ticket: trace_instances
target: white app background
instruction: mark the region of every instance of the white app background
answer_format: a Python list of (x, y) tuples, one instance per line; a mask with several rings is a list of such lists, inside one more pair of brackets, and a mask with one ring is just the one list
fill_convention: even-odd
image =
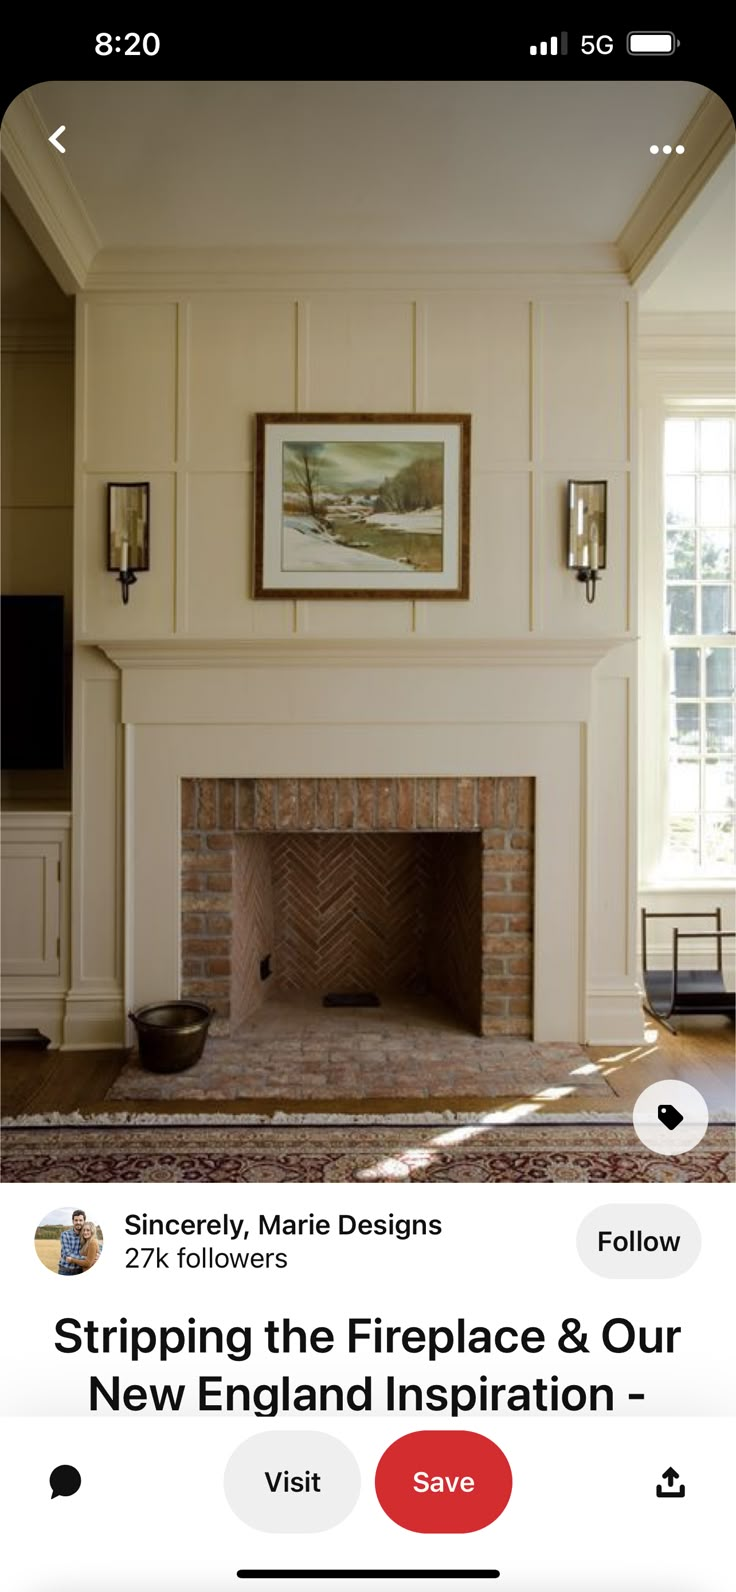
[[(427, 1571), (499, 1569), (498, 1585), (522, 1591), (629, 1588), (638, 1592), (719, 1592), (733, 1583), (727, 1527), (733, 1483), (731, 1355), (733, 1190), (703, 1186), (507, 1186), (402, 1190), (247, 1185), (73, 1188), (35, 1185), (3, 1188), (6, 1278), (13, 1282), (4, 1311), (2, 1373), (7, 1584), (16, 1592), (215, 1592), (240, 1585), (277, 1587), (273, 1571), (335, 1572), (418, 1571), (418, 1585), (453, 1585), (427, 1579)], [(407, 1432), (481, 1432), (503, 1450), (514, 1474), (511, 1501), (498, 1519), (480, 1531), (430, 1533), (407, 1530), (383, 1513), (373, 1480), (385, 1448)], [(321, 1531), (266, 1531), (235, 1516), (225, 1495), (225, 1471), (240, 1444), (268, 1432), (286, 1469), (305, 1433), (330, 1434), (346, 1446), (360, 1473), (357, 1500), (338, 1524)], [(596, 1275), (581, 1261), (576, 1242), (581, 1223), (597, 1208), (621, 1207), (621, 1231), (628, 1231), (628, 1209), (647, 1208), (636, 1229), (656, 1233), (674, 1206), (703, 1239), (696, 1260), (683, 1274), (654, 1280)], [(347, 1353), (349, 1318), (386, 1327), (480, 1326), (542, 1329), (547, 1343), (541, 1353), (444, 1354), (374, 1353), (368, 1342)], [(68, 1334), (121, 1325), (132, 1327), (251, 1327), (253, 1352), (244, 1361), (215, 1353), (129, 1356), (121, 1352), (60, 1354), (60, 1321)], [(248, 1389), (305, 1385), (356, 1386), (370, 1379), (372, 1411), (336, 1414), (329, 1394), (326, 1409), (258, 1417), (235, 1400), (233, 1413), (198, 1413), (202, 1376)], [(35, 1228), (47, 1211), (69, 1202), (87, 1207), (105, 1233), (102, 1259), (73, 1286), (42, 1267), (32, 1247)], [(125, 1236), (127, 1214), (162, 1219), (243, 1217), (250, 1236)], [(268, 1354), (263, 1327), (286, 1318), (307, 1328), (330, 1327), (336, 1344), (329, 1354)], [(547, 1397), (555, 1385), (582, 1389), (580, 1413), (509, 1413), (507, 1388), (543, 1382)], [(286, 1254), (285, 1269), (178, 1268), (176, 1251), (243, 1250)], [(442, 1221), (439, 1237), (338, 1236), (339, 1214), (370, 1221), (395, 1217)], [(499, 1386), (498, 1411), (416, 1409), (430, 1385), (460, 1389), (460, 1403), (477, 1398), (484, 1378)], [(291, 1237), (258, 1234), (259, 1216), (305, 1217), (310, 1211), (331, 1222), (329, 1236)], [(63, 1464), (77, 1467), (83, 1482), (75, 1497), (51, 1499), (50, 1471)], [(126, 1252), (151, 1246), (166, 1251), (170, 1270), (125, 1269)], [(557, 1343), (571, 1318), (587, 1336), (587, 1353), (564, 1354)], [(153, 1413), (151, 1389), (182, 1388), (180, 1413)], [(388, 1378), (408, 1387), (406, 1412), (386, 1412)], [(591, 1387), (610, 1388), (613, 1412), (589, 1413)], [(666, 1470), (676, 1470), (684, 1496), (657, 1498)], [(611, 1342), (634, 1338), (630, 1352), (608, 1353), (601, 1338), (610, 1322)], [(287, 1591), (322, 1585), (318, 1577), (284, 1581)], [(91, 1378), (107, 1391), (91, 1414)], [(346, 1581), (373, 1592), (391, 1582)]]

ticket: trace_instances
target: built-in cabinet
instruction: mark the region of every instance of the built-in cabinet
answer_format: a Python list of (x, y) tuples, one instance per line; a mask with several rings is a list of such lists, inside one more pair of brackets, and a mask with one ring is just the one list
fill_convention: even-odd
[(71, 814), (67, 812), (10, 811), (3, 814), (0, 840), (2, 1015), (3, 1029), (38, 1027), (55, 1045), (61, 1042), (64, 1000), (69, 984), (69, 861)]

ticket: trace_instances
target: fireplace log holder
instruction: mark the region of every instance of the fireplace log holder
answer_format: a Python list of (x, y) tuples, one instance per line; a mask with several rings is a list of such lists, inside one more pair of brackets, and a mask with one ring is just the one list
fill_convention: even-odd
[[(674, 1035), (678, 1031), (669, 1019), (677, 1015), (725, 1015), (733, 1021), (736, 1014), (736, 994), (726, 986), (723, 969), (723, 941), (734, 939), (736, 931), (722, 929), (720, 907), (711, 912), (652, 912), (643, 908), (641, 916), (642, 938), (642, 969), (645, 994), (644, 1009)], [(714, 919), (717, 927), (708, 931), (684, 929), (675, 926), (672, 931), (672, 962), (669, 968), (652, 970), (648, 965), (647, 924), (651, 919)], [(715, 967), (687, 969), (680, 964), (680, 942), (693, 940), (711, 942), (707, 948), (715, 951)]]

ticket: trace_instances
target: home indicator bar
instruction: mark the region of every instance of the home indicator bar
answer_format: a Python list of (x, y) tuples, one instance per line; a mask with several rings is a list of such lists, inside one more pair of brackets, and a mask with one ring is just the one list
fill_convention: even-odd
[(356, 1571), (343, 1569), (301, 1570), (252, 1570), (242, 1569), (237, 1572), (238, 1579), (299, 1580), (328, 1579), (349, 1581), (395, 1579), (420, 1581), (435, 1580), (463, 1580), (481, 1582), (500, 1578), (500, 1572), (495, 1569), (473, 1570), (409, 1570), (401, 1569)]

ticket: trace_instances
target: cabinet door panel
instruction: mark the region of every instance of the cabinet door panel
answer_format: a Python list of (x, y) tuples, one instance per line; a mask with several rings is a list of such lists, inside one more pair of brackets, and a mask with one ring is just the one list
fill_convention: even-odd
[(27, 842), (4, 840), (2, 850), (2, 972), (4, 977), (57, 976), (60, 971), (60, 879), (61, 845), (54, 842)]

